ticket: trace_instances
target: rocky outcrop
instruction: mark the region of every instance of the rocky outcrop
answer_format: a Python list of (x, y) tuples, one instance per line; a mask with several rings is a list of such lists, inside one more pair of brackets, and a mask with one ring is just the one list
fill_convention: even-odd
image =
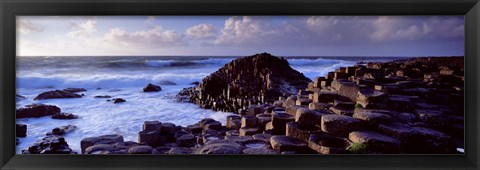
[(195, 103), (204, 108), (221, 111), (236, 112), (240, 109), (247, 108), (251, 105), (263, 103), (273, 103), (278, 97), (297, 93), (298, 90), (306, 88), (307, 83), (311, 81), (301, 73), (291, 68), (286, 59), (276, 57), (267, 53), (263, 53), (237, 59), (231, 62), (205, 78), (198, 86), (182, 90), (179, 94), (179, 99)]
[(45, 137), (35, 143), (24, 150), (22, 150), (22, 154), (77, 154), (77, 152), (75, 152), (71, 149), (63, 136), (64, 134), (75, 131), (76, 130), (76, 126), (70, 125), (66, 126), (63, 126), (54, 128), (52, 131), (47, 133)]
[(149, 83), (146, 87), (143, 88), (143, 92), (157, 92), (162, 90), (163, 89), (159, 86), (155, 85)]
[(55, 114), (51, 116), (53, 120), (54, 119), (77, 119), (78, 117), (79, 116), (69, 113), (57, 113), (59, 114)]
[(22, 108), (16, 110), (16, 118), (22, 118), (39, 117), (51, 115), (60, 114), (61, 110), (61, 109), (56, 106), (51, 105), (37, 104), (29, 104), (31, 105), (27, 105)]
[(86, 89), (82, 88), (65, 88), (67, 89), (63, 89), (63, 91), (68, 92), (75, 93), (88, 91)]
[(69, 91), (55, 90), (52, 91), (44, 92), (35, 97), (34, 100), (52, 99), (67, 98), (80, 98), (83, 96)]
[(16, 124), (16, 137), (26, 137), (27, 135), (27, 125), (25, 124)]

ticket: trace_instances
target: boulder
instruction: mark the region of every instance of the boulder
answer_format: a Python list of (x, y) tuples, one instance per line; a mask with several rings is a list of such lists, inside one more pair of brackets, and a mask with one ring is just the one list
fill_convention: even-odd
[(196, 137), (194, 135), (190, 134), (185, 134), (176, 139), (176, 142), (178, 146), (183, 147), (191, 147), (195, 146), (196, 142)]
[(341, 80), (336, 80), (333, 82), (332, 83), (332, 87), (333, 87), (338, 91), (338, 95), (349, 98), (350, 100), (355, 101), (356, 101), (359, 90), (359, 86), (353, 82), (347, 81), (340, 79)]
[(67, 88), (63, 89), (63, 91), (73, 93), (81, 92), (88, 91), (86, 89), (82, 88)]
[[(271, 125), (273, 128), (273, 133), (276, 134), (285, 134), (286, 132), (286, 123), (289, 122), (294, 121), (295, 119), (295, 117), (289, 114), (283, 113), (276, 113), (272, 115), (272, 120)], [(266, 129), (268, 129), (267, 127)], [(268, 124), (267, 125), (268, 127)]]
[(295, 122), (288, 122), (286, 126), (286, 136), (287, 136), (299, 139), (306, 141), (308, 141), (309, 138), (311, 134), (320, 133), (321, 131), (322, 130), (318, 127), (314, 125), (305, 125)]
[[(76, 126), (72, 125), (66, 125), (68, 126), (63, 126), (54, 128), (51, 132), (52, 133), (50, 134), (57, 135), (64, 135), (64, 134), (72, 132), (76, 130), (77, 128)], [(48, 136), (50, 133), (47, 133)]]
[(242, 154), (245, 148), (239, 144), (234, 142), (223, 140), (217, 140), (216, 142), (208, 143), (207, 143), (201, 148), (193, 152), (196, 154)]
[(145, 121), (143, 125), (143, 130), (146, 131), (154, 131), (159, 132), (161, 131), (162, 123), (158, 121)]
[(22, 154), (77, 154), (76, 152), (72, 151), (68, 144), (63, 137), (57, 136), (47, 136), (38, 141), (30, 146), (25, 150), (22, 150)]
[(31, 104), (24, 106), (24, 107), (17, 110), (16, 111), (16, 118), (23, 118), (36, 117), (40, 117), (50, 115), (59, 114), (61, 111), (61, 109), (56, 106), (51, 105), (37, 104)]
[(322, 131), (338, 136), (344, 136), (353, 131), (355, 131), (360, 130), (364, 128), (364, 123), (360, 120), (355, 118), (349, 117), (351, 116), (338, 115), (334, 114), (336, 115), (326, 115), (322, 116), (321, 121), (321, 127)]
[(134, 146), (128, 149), (128, 154), (152, 154), (153, 148), (149, 146), (141, 145), (137, 145), (139, 146)]
[(328, 108), (334, 106), (328, 103), (311, 103), (308, 105), (308, 109), (313, 110), (315, 110), (328, 109)]
[(224, 140), (225, 139), (226, 140), (235, 142), (239, 144), (244, 145), (245, 143), (246, 142), (252, 140), (253, 140), (252, 136), (247, 135), (245, 136), (225, 136)]
[(19, 137), (23, 138), (27, 136), (27, 125), (25, 124), (16, 124), (16, 137)]
[(352, 145), (351, 141), (345, 138), (330, 136), (332, 135), (320, 134), (311, 134), (308, 140), (308, 145), (310, 148), (318, 153), (323, 154), (344, 154), (349, 153), (348, 148)]
[(270, 139), (272, 135), (263, 133), (264, 134), (256, 134), (252, 136), (254, 138), (252, 139), (261, 140), (265, 142), (270, 142)]
[(242, 128), (253, 127), (257, 127), (258, 123), (258, 118), (257, 120), (256, 116), (250, 115), (246, 115), (241, 118), (241, 126)]
[(309, 150), (307, 144), (307, 143), (302, 140), (291, 137), (279, 135), (275, 135), (270, 138), (270, 141), (272, 148), (280, 152), (289, 151), (293, 151), (299, 153), (304, 153), (308, 151)]
[(250, 136), (256, 134), (260, 132), (260, 129), (259, 128), (251, 127), (242, 127), (244, 128), (240, 128), (239, 131), (239, 135), (242, 136), (248, 136), (246, 135)]
[(54, 114), (50, 117), (53, 119), (77, 119), (78, 117), (79, 116), (69, 113), (57, 113), (59, 114)]
[(50, 91), (44, 92), (35, 97), (34, 100), (52, 99), (67, 98), (81, 98), (82, 96), (83, 95), (76, 94), (71, 92), (58, 90), (53, 90), (55, 91)]
[(107, 95), (96, 95), (98, 96), (94, 96), (94, 98), (113, 98), (111, 96)]
[(275, 150), (267, 148), (248, 148), (242, 151), (244, 152), (242, 153), (247, 154), (261, 155), (266, 154), (279, 154), (279, 152)]
[(81, 147), (82, 153), (85, 153), (85, 149), (90, 146), (92, 146), (96, 144), (113, 144), (118, 142), (122, 142), (124, 141), (123, 136), (118, 135), (114, 134), (115, 135), (104, 135), (102, 136), (85, 138), (81, 140)]
[(118, 104), (116, 103), (121, 103), (126, 102), (126, 100), (121, 98), (116, 98), (111, 100), (113, 100), (113, 103)]
[(181, 155), (188, 154), (192, 154), (193, 150), (192, 148), (180, 147), (174, 147), (170, 149), (167, 153), (168, 154)]
[(384, 92), (368, 89), (363, 89), (358, 92), (357, 100), (357, 104), (359, 104), (364, 108), (370, 108), (369, 106), (374, 103), (383, 103), (386, 99), (386, 93)]
[(437, 110), (419, 109), (418, 109), (413, 112), (418, 116), (418, 118), (421, 120), (436, 127), (443, 127), (448, 125), (449, 123), (447, 116), (443, 114), (443, 112)]
[(313, 102), (316, 103), (324, 103), (333, 102), (335, 98), (337, 95), (337, 93), (335, 92), (317, 92), (313, 93)]
[(356, 131), (349, 133), (349, 139), (354, 143), (359, 143), (365, 145), (367, 150), (370, 152), (377, 153), (385, 153), (390, 154), (395, 153), (399, 153), (400, 149), (400, 144), (402, 143), (398, 140), (389, 136), (384, 135), (376, 132), (370, 131)]
[(322, 112), (319, 112), (307, 109), (298, 109), (295, 117), (295, 121), (303, 125), (310, 126), (319, 125), (321, 120)]
[(392, 117), (386, 114), (379, 112), (374, 111), (376, 110), (368, 110), (360, 109), (356, 109), (355, 112), (352, 117), (365, 121), (368, 124), (375, 127), (379, 124), (382, 123), (389, 123), (391, 120), (392, 122)]
[(162, 88), (160, 86), (149, 83), (148, 85), (143, 88), (143, 92), (157, 92), (162, 90)]
[(239, 129), (241, 125), (241, 117), (237, 115), (230, 115), (226, 117), (226, 128), (229, 129)]

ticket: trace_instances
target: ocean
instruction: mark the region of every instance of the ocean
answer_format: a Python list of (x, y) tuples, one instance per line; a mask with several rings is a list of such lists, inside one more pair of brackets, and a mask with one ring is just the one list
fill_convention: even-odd
[[(174, 96), (183, 88), (194, 86), (192, 82), (200, 82), (204, 78), (236, 58), (235, 56), (212, 57), (166, 56), (100, 56), (78, 57), (17, 57), (16, 66), (17, 70), (16, 77), (17, 94), (27, 98), (16, 101), (17, 109), (29, 104), (36, 103), (55, 105), (61, 108), (62, 112), (77, 114), (79, 119), (67, 120), (60, 120), (52, 119), (48, 116), (39, 118), (28, 118), (16, 119), (17, 123), (28, 125), (27, 138), (19, 138), (20, 142), (16, 149), (17, 154), (43, 137), (54, 128), (67, 125), (77, 125), (77, 130), (64, 136), (71, 148), (80, 153), (80, 142), (83, 138), (111, 134), (118, 134), (123, 136), (126, 141), (137, 141), (138, 132), (142, 129), (143, 121), (157, 120), (163, 122), (169, 122), (183, 126), (193, 124), (204, 118), (213, 118), (225, 124), (225, 117), (232, 113), (219, 112), (203, 109), (191, 103), (179, 103), (174, 100)], [(312, 80), (318, 76), (325, 76), (328, 72), (340, 67), (353, 65), (360, 61), (377, 61), (381, 62), (399, 59), (405, 59), (405, 57), (287, 57), (291, 67), (301, 72)], [(70, 87), (87, 89), (83, 98), (64, 99), (32, 100), (40, 93), (51, 90), (68, 88)], [(160, 85), (163, 91), (154, 93), (141, 93), (142, 89), (149, 83)], [(124, 98), (127, 102), (118, 104), (114, 104), (103, 99), (93, 98), (98, 95), (108, 95), (114, 98)]]

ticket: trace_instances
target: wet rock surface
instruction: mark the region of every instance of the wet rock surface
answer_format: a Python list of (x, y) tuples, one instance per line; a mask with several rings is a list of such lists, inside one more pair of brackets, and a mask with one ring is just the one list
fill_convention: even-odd
[(37, 117), (41, 117), (50, 115), (59, 114), (61, 110), (59, 107), (51, 105), (39, 104), (29, 104), (31, 105), (27, 105), (21, 108), (16, 110), (16, 118), (24, 118)]
[(77, 94), (70, 91), (58, 90), (54, 90), (52, 91), (44, 92), (40, 94), (36, 97), (35, 96), (34, 100), (54, 99), (65, 98), (80, 98), (83, 96), (78, 94)]

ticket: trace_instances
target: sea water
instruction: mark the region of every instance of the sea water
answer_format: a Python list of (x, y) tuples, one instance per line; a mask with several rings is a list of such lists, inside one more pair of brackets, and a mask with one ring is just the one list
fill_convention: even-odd
[[(183, 126), (193, 124), (204, 118), (212, 118), (225, 124), (225, 117), (232, 113), (219, 112), (203, 109), (192, 103), (180, 103), (175, 101), (174, 97), (181, 89), (194, 86), (192, 82), (200, 82), (204, 78), (237, 57), (191, 57), (181, 56), (177, 57), (113, 56), (64, 57), (44, 57), (17, 57), (16, 94), (27, 97), (16, 101), (17, 109), (32, 103), (40, 103), (58, 106), (64, 112), (78, 115), (79, 119), (65, 120), (57, 120), (47, 116), (39, 118), (28, 118), (16, 119), (17, 123), (28, 125), (27, 138), (19, 138), (20, 142), (16, 149), (17, 153), (44, 137), (46, 133), (57, 127), (68, 125), (76, 125), (78, 129), (64, 136), (67, 142), (74, 151), (80, 152), (80, 142), (83, 138), (111, 134), (118, 134), (123, 136), (126, 141), (138, 141), (138, 133), (142, 128), (143, 122), (157, 120), (161, 122), (169, 122)], [(310, 79), (320, 76), (325, 76), (328, 72), (340, 67), (353, 65), (358, 61), (388, 61), (394, 58), (376, 57), (286, 57), (292, 68), (301, 72)], [(40, 93), (51, 90), (62, 89), (70, 87), (87, 89), (82, 98), (64, 99), (32, 100)], [(149, 83), (158, 84), (163, 88), (161, 92), (143, 93), (142, 88)], [(123, 98), (127, 102), (116, 104), (101, 98), (93, 98), (98, 95), (108, 95), (114, 98)]]

